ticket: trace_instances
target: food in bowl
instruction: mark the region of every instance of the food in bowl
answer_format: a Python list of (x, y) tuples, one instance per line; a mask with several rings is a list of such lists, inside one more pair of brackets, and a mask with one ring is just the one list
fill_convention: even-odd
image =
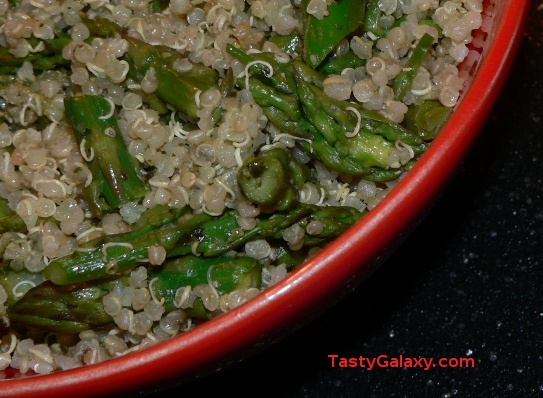
[(324, 0), (190, 1), (29, 1), (1, 2), (1, 146), (0, 178), (2, 267), (0, 284), (1, 314), (4, 320), (0, 367), (42, 374), (95, 363), (155, 344), (240, 305), (278, 281), (359, 220), (378, 203), (426, 149), (456, 105), (467, 78), (456, 67), (470, 55), (471, 32), (482, 26), (482, 1), (328, 1)]

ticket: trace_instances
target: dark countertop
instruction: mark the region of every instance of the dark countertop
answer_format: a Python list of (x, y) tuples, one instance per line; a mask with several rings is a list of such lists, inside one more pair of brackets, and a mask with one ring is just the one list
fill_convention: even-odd
[[(456, 177), (427, 217), (403, 245), (372, 278), (321, 317), (278, 344), (236, 366), (187, 385), (168, 390), (163, 395), (210, 394), (268, 397), (308, 397), (487, 396), (535, 396), (543, 390), (543, 117), (543, 11), (538, 10), (539, 2), (533, 1), (527, 27), (509, 78), (475, 146)], [(475, 367), (471, 368), (393, 369), (331, 368), (330, 353), (345, 357), (393, 357), (474, 358)]]

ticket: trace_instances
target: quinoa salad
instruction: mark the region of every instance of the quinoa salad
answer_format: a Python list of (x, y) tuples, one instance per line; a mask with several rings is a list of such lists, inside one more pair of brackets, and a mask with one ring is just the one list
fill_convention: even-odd
[(246, 302), (277, 282), (357, 222), (382, 199), (428, 147), (453, 110), (467, 84), (468, 74), (458, 70), (458, 64), (477, 61), (477, 32), (486, 31), (482, 0), (0, 0), (0, 378), (49, 373), (100, 362), (167, 340)]

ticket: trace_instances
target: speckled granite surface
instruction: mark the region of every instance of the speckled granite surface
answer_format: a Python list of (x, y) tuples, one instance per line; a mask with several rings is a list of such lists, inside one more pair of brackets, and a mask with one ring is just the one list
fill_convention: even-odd
[[(266, 397), (292, 397), (511, 396), (535, 396), (543, 393), (543, 77), (543, 13), (537, 0), (532, 2), (528, 23), (512, 72), (476, 144), (458, 175), (428, 216), (401, 248), (367, 283), (319, 318), (282, 342), (236, 366), (191, 384), (157, 393), (151, 396), (181, 396), (188, 393)], [(339, 368), (331, 366), (331, 354), (349, 358), (386, 356), (390, 357), (474, 358), (474, 368), (388, 369)]]

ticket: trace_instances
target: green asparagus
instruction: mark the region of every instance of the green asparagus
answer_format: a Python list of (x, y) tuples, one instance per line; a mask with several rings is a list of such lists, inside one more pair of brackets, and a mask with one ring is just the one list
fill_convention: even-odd
[[(19, 300), (9, 307), (9, 315), (13, 328), (34, 328), (53, 332), (76, 333), (113, 322), (113, 318), (107, 313), (103, 303), (104, 296), (115, 289), (121, 289), (129, 286), (128, 277), (119, 275), (113, 277), (63, 286), (59, 286), (47, 281), (31, 289)], [(167, 313), (178, 308), (176, 294), (179, 288), (211, 283), (219, 296), (239, 289), (260, 288), (260, 267), (254, 259), (248, 257), (216, 258), (202, 258), (194, 256), (186, 256), (167, 262), (161, 266), (152, 269), (149, 276), (150, 283), (148, 287), (154, 300), (162, 300)], [(205, 318), (211, 317), (211, 312), (200, 305), (196, 306), (200, 312), (191, 308), (185, 309), (189, 315)]]
[(379, 7), (379, 0), (367, 0), (367, 8), (366, 10), (364, 27), (366, 31), (372, 34), (377, 37), (383, 36), (384, 30), (381, 24), (381, 15), (382, 13)]
[[(268, 75), (258, 74), (245, 80), (240, 78), (237, 83), (243, 87), (249, 81), (249, 88), (256, 103), (262, 107), (270, 122), (280, 130), (301, 138), (297, 143), (308, 155), (321, 161), (331, 168), (345, 174), (360, 176), (367, 176), (371, 179), (381, 181), (398, 178), (398, 170), (389, 172), (387, 161), (391, 147), (399, 140), (411, 146), (415, 154), (420, 154), (426, 149), (426, 145), (417, 135), (398, 124), (394, 123), (378, 113), (366, 110), (359, 106), (345, 101), (337, 101), (324, 94), (322, 87), (324, 78), (318, 72), (313, 71), (301, 62), (296, 61), (292, 64), (282, 65), (281, 81), (289, 81), (294, 77), (294, 86), (289, 90), (296, 94), (279, 93), (280, 84), (273, 84)], [(248, 65), (266, 59), (271, 61), (269, 55), (261, 54), (247, 55), (230, 45), (226, 51)], [(252, 65), (256, 73), (264, 69), (259, 63)], [(400, 172), (406, 171), (406, 167), (402, 167)]]
[(179, 287), (188, 286), (195, 286), (201, 284), (212, 284), (218, 295), (226, 294), (238, 289), (261, 288), (261, 267), (255, 259), (243, 256), (231, 257), (205, 258), (192, 255), (188, 255), (167, 262), (162, 266), (151, 269), (149, 280), (157, 279), (152, 285), (155, 297), (159, 300), (165, 299), (164, 305), (167, 311), (175, 310), (175, 297)]
[(201, 229), (196, 236), (199, 242), (195, 250), (205, 256), (217, 256), (239, 247), (249, 241), (260, 239), (282, 239), (282, 230), (297, 223), (303, 226), (309, 222), (317, 220), (322, 223), (323, 228), (320, 233), (311, 236), (305, 235), (303, 245), (310, 247), (323, 243), (326, 237), (330, 238), (338, 236), (359, 220), (364, 214), (353, 208), (330, 206), (323, 211), (321, 207), (314, 205), (299, 204), (287, 212), (274, 213), (268, 217), (258, 218), (256, 227), (249, 231), (236, 235), (236, 232), (240, 231), (236, 221), (236, 215), (231, 213), (225, 215), (219, 220), (211, 220), (203, 224)]
[(189, 120), (194, 121), (198, 120), (198, 106), (196, 96), (201, 92), (214, 88), (218, 88), (218, 75), (211, 69), (199, 64), (193, 64), (191, 69), (186, 72), (179, 72), (172, 66), (176, 59), (180, 59), (180, 55), (173, 51), (169, 51), (170, 56), (167, 58), (163, 57), (163, 53), (154, 46), (145, 43), (137, 39), (125, 37), (129, 44), (128, 56), (133, 61), (136, 70), (139, 75), (143, 77), (151, 68), (154, 72), (156, 81), (158, 85), (154, 94), (164, 101), (181, 111), (189, 117)]
[(284, 210), (291, 208), (297, 203), (298, 197), (298, 192), (302, 189), (304, 184), (308, 179), (310, 172), (306, 165), (297, 161), (291, 156), (289, 152), (279, 149), (274, 149), (262, 152), (257, 156), (248, 158), (238, 172), (238, 182), (243, 195), (253, 203), (263, 206), (267, 211)]
[(0, 47), (0, 74), (7, 74), (14, 73), (26, 62), (31, 62), (34, 70), (44, 71), (53, 69), (69, 63), (63, 58), (61, 53), (63, 48), (72, 40), (65, 32), (57, 30), (56, 35), (53, 39), (45, 40), (39, 40), (35, 38), (29, 38), (28, 42), (31, 47), (36, 48), (43, 47), (42, 51), (31, 53), (24, 57), (15, 57), (9, 49), (4, 47)]
[(417, 72), (425, 57), (429, 52), (434, 42), (434, 38), (426, 32), (418, 42), (402, 71), (395, 79), (393, 86), (396, 100), (402, 100), (403, 98), (411, 88), (413, 80)]
[(318, 71), (326, 75), (339, 75), (344, 70), (348, 68), (352, 68), (352, 69), (364, 66), (366, 62), (362, 59), (357, 56), (354, 52), (350, 50), (345, 54), (341, 56), (337, 55), (329, 58), (319, 65), (317, 68)]
[(328, 15), (320, 19), (307, 13), (308, 6), (310, 2), (309, 0), (302, 0), (302, 9), (304, 12), (304, 60), (306, 64), (314, 68), (318, 66), (342, 39), (359, 28), (364, 23), (365, 15), (365, 0), (349, 0), (335, 1), (327, 8)]
[(102, 37), (112, 37), (119, 35), (126, 39), (129, 45), (126, 57), (128, 62), (132, 67), (131, 72), (141, 80), (148, 72), (153, 72), (157, 87), (153, 94), (176, 109), (184, 113), (190, 121), (198, 121), (198, 104), (197, 95), (206, 90), (219, 87), (217, 73), (211, 69), (201, 64), (193, 63), (190, 71), (182, 72), (175, 69), (173, 65), (175, 61), (183, 58), (179, 53), (167, 47), (154, 46), (132, 37), (127, 36), (122, 28), (114, 23), (102, 18), (89, 19), (85, 18), (84, 22), (92, 34)]
[(129, 153), (117, 124), (113, 103), (101, 97), (85, 95), (64, 99), (66, 115), (73, 128), (73, 132), (88, 163), (92, 176), (92, 181), (83, 189), (89, 204), (97, 216), (110, 212), (118, 208), (123, 204), (142, 199), (147, 192), (147, 186), (144, 180), (140, 164)]
[(64, 285), (101, 278), (124, 271), (133, 269), (138, 262), (148, 262), (148, 251), (150, 246), (159, 246), (164, 247), (166, 251), (171, 250), (183, 239), (188, 239), (193, 232), (204, 222), (211, 217), (203, 213), (186, 220), (182, 220), (158, 229), (154, 229), (136, 236), (130, 232), (111, 237), (105, 243), (100, 237), (96, 246), (88, 247), (83, 251), (78, 251), (69, 256), (63, 257), (50, 262), (43, 272), (44, 277), (59, 285)]
[(437, 134), (452, 112), (452, 109), (441, 105), (436, 101), (428, 101), (423, 102), (421, 105), (409, 107), (405, 117), (405, 125), (410, 129), (418, 134), (424, 141), (429, 141), (435, 138)]
[[(313, 238), (337, 236), (360, 218), (360, 213), (353, 208), (331, 207), (327, 213), (321, 213), (319, 207), (299, 204), (285, 213), (276, 213), (258, 220), (257, 226), (251, 230), (240, 234), (241, 230), (236, 222), (236, 213), (227, 213), (220, 217), (212, 217), (204, 213), (186, 219), (182, 217), (173, 223), (157, 223), (155, 228), (109, 236), (105, 238), (101, 237), (82, 245), (81, 250), (70, 255), (51, 261), (43, 272), (44, 277), (58, 285), (66, 285), (103, 278), (132, 269), (140, 262), (148, 262), (148, 247), (153, 246), (162, 246), (166, 251), (166, 257), (171, 258), (196, 252), (208, 257), (218, 256), (240, 247), (248, 241), (269, 238), (281, 239), (281, 231), (306, 217), (325, 214), (327, 217), (320, 216), (316, 218), (323, 223), (323, 232)], [(161, 220), (167, 222), (170, 218), (166, 217)], [(338, 229), (338, 221), (343, 227)]]

